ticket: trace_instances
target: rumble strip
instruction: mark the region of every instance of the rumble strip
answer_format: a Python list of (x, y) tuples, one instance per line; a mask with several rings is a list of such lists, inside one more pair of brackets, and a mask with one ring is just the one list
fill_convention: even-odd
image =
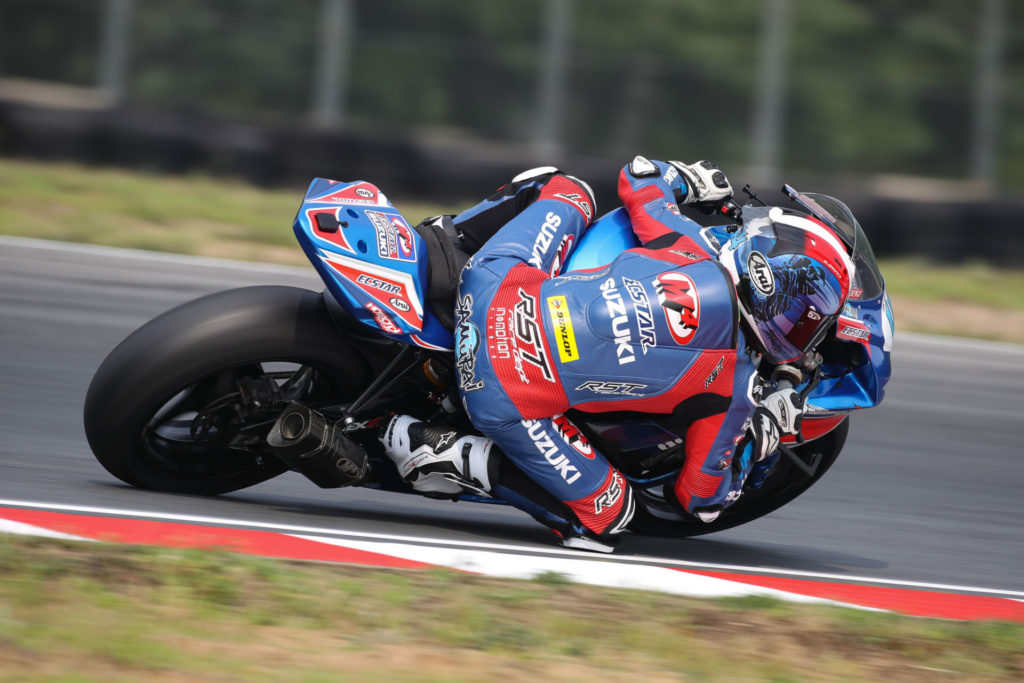
[(627, 556), (599, 556), (556, 548), (549, 549), (481, 542), (473, 544), (409, 536), (396, 536), (148, 512), (42, 504), (20, 501), (0, 501), (0, 533), (25, 534), (76, 540), (208, 549), (286, 559), (346, 563), (402, 569), (420, 569), (443, 566), (470, 573), (527, 580), (545, 572), (557, 572), (579, 583), (659, 591), (699, 597), (762, 595), (790, 601), (835, 604), (864, 609), (896, 611), (910, 615), (954, 619), (998, 619), (1024, 622), (1024, 593), (977, 588), (768, 570), (750, 573), (743, 568), (674, 561), (662, 558)]

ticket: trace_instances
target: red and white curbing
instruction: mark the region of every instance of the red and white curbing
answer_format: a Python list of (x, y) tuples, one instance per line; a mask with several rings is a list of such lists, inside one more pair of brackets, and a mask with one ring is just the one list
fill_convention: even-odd
[(529, 579), (550, 571), (574, 581), (597, 585), (648, 590), (699, 597), (763, 595), (789, 601), (834, 604), (865, 609), (896, 611), (910, 615), (956, 619), (998, 619), (1024, 622), (1024, 593), (976, 588), (817, 575), (797, 572), (766, 571), (745, 574), (742, 567), (726, 567), (653, 558), (595, 556), (574, 551), (485, 543), (471, 544), (433, 539), (383, 535), (181, 515), (161, 515), (148, 512), (40, 504), (22, 501), (0, 501), (0, 532), (45, 536), (65, 539), (211, 549), (286, 559), (350, 563), (389, 568), (415, 569), (442, 566), (466, 572), (506, 578)]

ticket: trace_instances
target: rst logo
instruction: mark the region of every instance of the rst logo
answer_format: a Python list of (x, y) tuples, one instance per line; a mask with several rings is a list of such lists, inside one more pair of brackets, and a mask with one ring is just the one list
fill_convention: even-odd
[(595, 500), (594, 507), (595, 514), (600, 515), (603, 510), (607, 508), (613, 508), (616, 503), (621, 499), (623, 491), (622, 475), (615, 471), (608, 489), (600, 494)]
[(635, 361), (635, 354), (632, 347), (632, 336), (626, 307), (622, 296), (619, 292), (614, 278), (608, 278), (600, 287), (611, 322), (613, 338), (616, 348), (616, 356), (619, 365), (624, 365)]
[(579, 471), (559, 449), (552, 437), (538, 420), (522, 420), (521, 423), (534, 443), (538, 450), (568, 484), (574, 483), (582, 475)]
[(658, 296), (659, 303), (663, 308), (671, 335), (678, 344), (685, 345), (692, 341), (699, 326), (700, 306), (698, 293), (695, 284), (689, 276), (679, 272), (666, 272), (658, 276), (652, 283)]
[(647, 388), (647, 384), (620, 382), (598, 381), (593, 380), (584, 382), (575, 388), (578, 391), (589, 391), (604, 395), (617, 395), (634, 396), (639, 391)]
[(520, 360), (538, 367), (546, 380), (554, 382), (554, 374), (545, 349), (545, 344), (538, 321), (537, 299), (520, 287), (518, 294), (520, 298), (514, 308), (514, 332), (517, 344), (517, 353)]

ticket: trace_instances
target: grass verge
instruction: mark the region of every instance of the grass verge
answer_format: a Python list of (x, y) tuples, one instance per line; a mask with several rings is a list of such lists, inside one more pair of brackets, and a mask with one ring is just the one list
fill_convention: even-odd
[[(291, 224), (302, 197), (302, 188), (262, 190), (236, 181), (200, 176), (167, 176), (0, 158), (0, 234), (12, 235), (229, 258), (301, 265), (307, 263), (292, 234)], [(999, 269), (979, 262), (961, 266), (940, 266), (921, 259), (887, 259), (881, 264), (893, 302), (898, 329), (1024, 342), (1024, 270)], [(440, 213), (454, 213), (458, 207), (423, 204), (392, 197), (399, 209), (412, 220)]]
[(932, 680), (938, 677), (1017, 681), (1024, 677), (1024, 624), (924, 620), (862, 611), (784, 603), (762, 598), (705, 601), (652, 593), (579, 586), (551, 574), (529, 581), (503, 581), (441, 570), (406, 572), (333, 565), (290, 563), (214, 552), (78, 543), (0, 535), (0, 680), (176, 680), (180, 679), (371, 680), (581, 680), (595, 678), (618, 680)]

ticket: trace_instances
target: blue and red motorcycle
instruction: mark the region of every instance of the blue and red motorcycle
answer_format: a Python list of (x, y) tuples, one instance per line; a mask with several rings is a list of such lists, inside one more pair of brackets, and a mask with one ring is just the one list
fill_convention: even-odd
[[(324, 488), (356, 485), (411, 493), (377, 443), (377, 428), (392, 413), (408, 414), (468, 431), (473, 429), (458, 399), (454, 357), (453, 312), (458, 270), (468, 257), (449, 223), (439, 219), (413, 226), (373, 184), (316, 179), (311, 183), (293, 225), (300, 244), (327, 286), (323, 293), (283, 286), (246, 287), (209, 295), (174, 308), (135, 331), (110, 353), (93, 378), (85, 403), (85, 430), (95, 456), (113, 475), (134, 486), (156, 490), (213, 495), (249, 487), (294, 468)], [(830, 196), (800, 193), (787, 185), (784, 191), (801, 212), (830, 226), (844, 241), (857, 268), (850, 298), (828, 339), (818, 347), (821, 363), (808, 372), (801, 386), (809, 403), (800, 438), (782, 448), (785, 455), (766, 478), (756, 482), (714, 522), (706, 525), (683, 512), (671, 486), (683, 465), (687, 415), (574, 413), (571, 419), (628, 478), (637, 496), (637, 512), (629, 528), (640, 532), (682, 536), (705, 534), (742, 524), (771, 512), (804, 492), (830, 468), (846, 441), (851, 411), (877, 405), (889, 378), (893, 325), (890, 303), (868, 240), (847, 206)], [(597, 219), (576, 246), (561, 272), (602, 267), (624, 250), (638, 246), (623, 208)], [(702, 236), (713, 247), (740, 237), (782, 209), (773, 206), (730, 206), (731, 223), (705, 227)], [(496, 502), (491, 498), (464, 496), (468, 500)]]

